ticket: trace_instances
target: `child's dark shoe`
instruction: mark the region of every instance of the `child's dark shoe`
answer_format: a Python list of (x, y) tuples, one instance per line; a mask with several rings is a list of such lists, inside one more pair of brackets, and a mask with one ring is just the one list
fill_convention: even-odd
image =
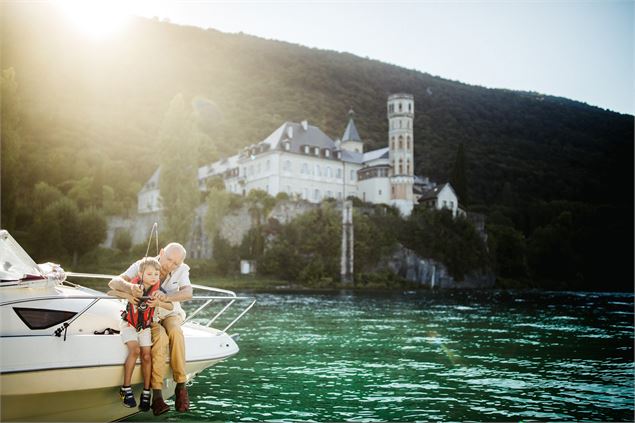
[(120, 389), (120, 397), (123, 401), (123, 405), (130, 408), (136, 407), (137, 405), (131, 386), (125, 387), (122, 386)]
[(146, 412), (150, 410), (151, 406), (151, 391), (149, 390), (144, 389), (141, 394), (140, 399), (139, 409), (144, 412)]

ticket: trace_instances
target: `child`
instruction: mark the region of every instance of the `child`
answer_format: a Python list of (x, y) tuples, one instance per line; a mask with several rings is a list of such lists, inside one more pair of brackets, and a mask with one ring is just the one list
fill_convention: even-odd
[(136, 403), (131, 386), (131, 379), (137, 358), (141, 351), (141, 365), (144, 383), (144, 388), (140, 398), (139, 410), (146, 411), (150, 410), (151, 352), (152, 343), (150, 326), (157, 306), (169, 310), (173, 310), (173, 304), (169, 302), (162, 302), (152, 296), (160, 289), (160, 274), (161, 266), (157, 258), (145, 257), (141, 262), (138, 276), (131, 280), (129, 284), (129, 292), (114, 289), (112, 281), (108, 284), (111, 289), (107, 294), (128, 300), (126, 309), (122, 314), (122, 321), (120, 325), (121, 338), (128, 349), (128, 355), (124, 365), (124, 381), (119, 393), (125, 407), (135, 407)]

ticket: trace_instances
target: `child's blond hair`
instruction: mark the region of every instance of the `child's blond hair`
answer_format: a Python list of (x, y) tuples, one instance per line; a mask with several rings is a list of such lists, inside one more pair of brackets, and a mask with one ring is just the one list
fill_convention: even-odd
[(151, 266), (156, 270), (161, 270), (161, 265), (159, 261), (155, 258), (153, 257), (145, 257), (140, 261), (139, 271), (142, 275), (145, 270), (147, 266)]

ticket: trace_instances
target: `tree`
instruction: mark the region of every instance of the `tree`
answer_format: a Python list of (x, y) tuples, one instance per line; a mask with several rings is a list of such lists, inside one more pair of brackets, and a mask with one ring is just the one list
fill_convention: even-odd
[(198, 185), (198, 146), (201, 135), (196, 126), (195, 119), (185, 103), (182, 95), (178, 94), (172, 100), (162, 123), (159, 137), (160, 151), (160, 194), (167, 227), (165, 231), (169, 239), (185, 244), (189, 239), (195, 213), (195, 209), (199, 203), (200, 195)]
[(132, 239), (130, 233), (126, 230), (125, 230), (115, 232), (114, 243), (114, 247), (126, 254), (129, 252), (132, 245)]
[(204, 218), (204, 226), (208, 239), (214, 239), (218, 233), (222, 219), (226, 216), (230, 209), (232, 194), (222, 189), (212, 189), (209, 190), (206, 201), (207, 205), (207, 212)]
[(1, 124), (0, 133), (2, 138), (0, 154), (1, 162), (0, 167), (1, 171), (0, 178), (2, 184), (0, 201), (1, 211), (1, 221), (2, 227), (10, 231), (15, 228), (16, 212), (18, 208), (18, 190), (21, 185), (21, 145), (23, 141), (20, 118), (20, 99), (17, 93), (17, 84), (15, 80), (15, 72), (13, 67), (2, 71), (0, 82), (1, 114)]
[(70, 199), (66, 197), (62, 198), (48, 205), (41, 214), (36, 215), (36, 220), (31, 229), (31, 234), (36, 253), (39, 258), (44, 258), (57, 261), (65, 257), (70, 257), (77, 249), (77, 244), (78, 240), (82, 235), (79, 226), (79, 212), (76, 204)]
[(491, 224), (488, 227), (488, 242), (490, 253), (493, 256), (495, 265), (495, 271), (498, 276), (509, 278), (523, 278), (527, 276), (527, 268), (526, 257), (527, 249), (525, 237), (522, 233), (511, 226), (507, 226)]
[(101, 243), (105, 240), (107, 226), (106, 221), (100, 212), (98, 212), (96, 208), (91, 207), (79, 213), (78, 220), (78, 224), (80, 235), (78, 239), (72, 244), (74, 248), (73, 255), (73, 266), (76, 266), (78, 257), (93, 250)]
[(45, 182), (38, 182), (34, 188), (32, 202), (33, 207), (37, 210), (44, 210), (51, 204), (58, 200), (64, 198), (64, 195), (58, 188), (51, 186)]
[(451, 276), (458, 281), (462, 281), (467, 273), (486, 269), (488, 265), (487, 253), (484, 242), (472, 224), (461, 216), (453, 218), (450, 210), (446, 209), (438, 210), (430, 210), (420, 207), (416, 207), (411, 215), (406, 221), (401, 240), (404, 245), (414, 251), (420, 256), (435, 259), (446, 265)]
[[(69, 181), (64, 185), (69, 185), (71, 186), (67, 193), (68, 197), (75, 201), (81, 211), (95, 204), (94, 203), (95, 194), (93, 193), (94, 188), (93, 177), (86, 176), (78, 180)], [(101, 186), (98, 195), (102, 195)]]
[(459, 143), (457, 152), (450, 180), (452, 186), (457, 194), (460, 203), (465, 207), (468, 205), (468, 192), (467, 187), (466, 164), (463, 143)]

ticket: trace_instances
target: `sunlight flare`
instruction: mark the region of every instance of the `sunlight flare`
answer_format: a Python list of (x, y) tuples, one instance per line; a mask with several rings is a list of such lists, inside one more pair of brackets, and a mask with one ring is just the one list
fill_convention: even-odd
[(111, 37), (123, 28), (130, 17), (130, 12), (126, 6), (126, 2), (120, 1), (112, 1), (92, 0), (88, 1), (66, 0), (59, 0), (55, 3), (61, 8), (65, 15), (77, 30), (88, 37), (96, 39), (105, 39)]

